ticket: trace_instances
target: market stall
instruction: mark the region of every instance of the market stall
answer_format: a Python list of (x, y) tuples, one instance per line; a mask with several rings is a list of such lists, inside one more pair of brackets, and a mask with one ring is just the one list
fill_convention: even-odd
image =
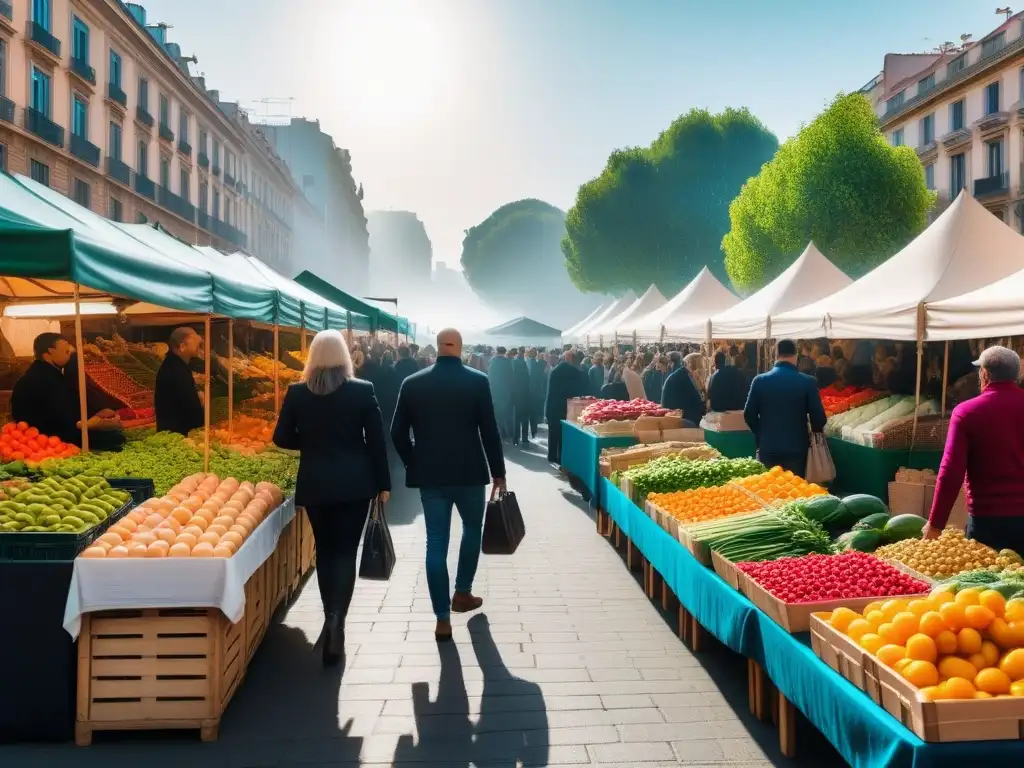
[[(708, 340), (707, 324), (711, 317), (737, 304), (740, 300), (713, 275), (705, 266), (698, 275), (674, 297), (661, 307), (633, 321), (634, 329), (637, 338), (648, 341), (661, 340), (704, 342)], [(700, 328), (700, 333), (689, 337), (683, 334), (684, 330), (695, 325)]]
[(580, 329), (585, 329), (593, 322), (599, 318), (615, 303), (615, 299), (609, 298), (591, 312), (584, 318), (562, 332), (562, 340), (575, 340)]
[(632, 290), (628, 290), (625, 294), (607, 305), (603, 311), (593, 314), (588, 322), (578, 324), (577, 328), (573, 334), (563, 333), (563, 340), (567, 342), (582, 343), (588, 345), (598, 342), (602, 347), (605, 341), (594, 331), (611, 319), (617, 316), (634, 304), (638, 298)]
[(561, 422), (562, 435), (561, 450), (561, 467), (571, 476), (578, 479), (587, 491), (591, 499), (598, 499), (600, 478), (599, 457), (603, 449), (630, 446), (637, 442), (633, 434), (623, 435), (600, 436), (575, 422), (565, 420)]
[(617, 314), (606, 319), (591, 329), (591, 335), (596, 334), (605, 338), (616, 339), (620, 338), (627, 339), (632, 337), (636, 320), (646, 316), (664, 306), (668, 302), (653, 283), (645, 292), (630, 305)]

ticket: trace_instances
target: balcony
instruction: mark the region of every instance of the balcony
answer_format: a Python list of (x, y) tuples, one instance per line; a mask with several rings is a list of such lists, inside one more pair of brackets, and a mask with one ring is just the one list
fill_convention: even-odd
[(187, 200), (173, 193), (163, 185), (158, 188), (157, 202), (162, 206), (173, 213), (191, 222), (195, 221), (195, 208)]
[(13, 101), (5, 97), (0, 96), (0, 121), (14, 124), (15, 118), (15, 105)]
[(100, 162), (100, 148), (90, 142), (84, 137), (71, 133), (69, 147), (71, 154), (78, 158), (95, 167), (98, 167)]
[(214, 161), (211, 171), (212, 175), (219, 177), (221, 172), (221, 169), (217, 161)]
[(183, 140), (179, 140), (178, 145), (178, 152), (186, 156), (191, 160), (192, 154), (192, 146), (188, 142)]
[(64, 148), (64, 129), (37, 110), (27, 107), (24, 111), (24, 128), (39, 137), (48, 143), (60, 148)]
[(137, 106), (136, 113), (136, 120), (143, 125), (151, 128), (154, 124), (154, 117), (142, 106)]
[(972, 138), (972, 129), (968, 127), (964, 127), (949, 132), (940, 138), (940, 141), (946, 149), (951, 149), (962, 144), (969, 142)]
[(201, 151), (198, 154), (198, 165), (202, 168), (209, 168), (210, 162), (208, 155), (205, 152)]
[(985, 178), (974, 180), (974, 198), (984, 198), (1007, 194), (1009, 190), (1009, 176), (1008, 172), (1004, 172)]
[(1007, 111), (998, 111), (986, 115), (978, 120), (974, 123), (982, 134), (988, 133), (1002, 128), (1008, 124), (1011, 114)]
[(114, 180), (126, 186), (131, 186), (131, 170), (127, 164), (116, 158), (107, 156), (107, 174)]
[(933, 140), (932, 140), (916, 148), (916, 152), (919, 158), (924, 159), (937, 154), (937, 143)]
[(96, 85), (95, 69), (91, 66), (85, 60), (73, 57), (69, 63), (69, 71), (84, 82), (90, 85)]
[(228, 186), (233, 188), (235, 184), (235, 180), (233, 176), (229, 173), (225, 171), (223, 178), (224, 183)]
[(41, 25), (34, 21), (28, 21), (27, 37), (32, 41), (54, 57), (59, 60), (61, 53), (61, 41), (53, 35)]
[(156, 188), (154, 182), (143, 175), (136, 173), (134, 183), (135, 191), (139, 194), (152, 200), (156, 199)]
[(212, 219), (213, 226), (212, 231), (216, 236), (237, 246), (243, 248), (246, 246), (246, 234), (226, 223), (216, 219)]
[(174, 132), (164, 123), (160, 123), (158, 130), (159, 138), (168, 142), (173, 143), (175, 136)]
[(118, 84), (110, 82), (108, 85), (107, 95), (109, 100), (120, 105), (123, 109), (127, 104), (127, 95)]

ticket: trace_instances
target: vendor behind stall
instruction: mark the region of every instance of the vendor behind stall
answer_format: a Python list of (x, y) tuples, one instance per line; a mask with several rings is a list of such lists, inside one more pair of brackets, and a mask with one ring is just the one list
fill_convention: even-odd
[[(35, 360), (13, 388), (11, 400), (11, 416), (16, 421), (25, 422), (36, 428), (43, 434), (60, 438), (64, 442), (81, 446), (81, 427), (77, 388), (71, 389), (65, 376), (66, 368), (77, 377), (77, 371), (71, 371), (69, 365), (73, 360), (75, 351), (73, 346), (58, 333), (44, 333), (35, 338), (33, 346)], [(87, 423), (91, 449), (116, 450), (123, 445), (124, 439), (120, 432), (120, 423), (113, 411), (103, 409), (90, 416)]]
[(180, 327), (171, 332), (168, 342), (168, 352), (157, 373), (154, 398), (157, 431), (170, 431), (185, 435), (192, 430), (203, 426), (205, 421), (203, 405), (196, 387), (189, 361), (197, 357), (202, 346), (202, 338), (190, 327)]

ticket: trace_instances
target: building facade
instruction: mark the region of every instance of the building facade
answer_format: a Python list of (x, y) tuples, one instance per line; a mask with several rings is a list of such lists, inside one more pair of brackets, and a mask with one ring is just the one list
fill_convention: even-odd
[(413, 211), (371, 211), (367, 217), (371, 254), (370, 289), (373, 295), (406, 297), (420, 291), (432, 281), (432, 245), (422, 222)]
[(218, 92), (207, 90), (203, 78), (189, 74), (194, 57), (183, 57), (179, 46), (167, 40), (167, 25), (148, 24), (144, 7), (111, 0), (0, 0), (0, 168), (32, 177), (112, 220), (128, 222), (157, 222), (183, 241), (229, 251), (246, 250), (282, 272), (290, 270), (293, 208), (299, 192), (288, 169), (235, 105), (220, 103)]
[(369, 290), (370, 249), (367, 222), (362, 203), (362, 192), (354, 180), (349, 150), (338, 147), (330, 135), (322, 131), (318, 121), (297, 118), (284, 125), (260, 125), (259, 129), (290, 168), (295, 182), (318, 213), (323, 228), (311, 238), (313, 247), (297, 248), (293, 269), (297, 273), (307, 268), (329, 282), (357, 295), (365, 295)]
[(1024, 14), (1016, 14), (980, 40), (950, 50), (925, 54), (888, 54), (883, 73), (863, 90), (873, 100), (883, 132), (891, 144), (914, 147), (921, 161), (928, 187), (938, 192), (933, 217), (949, 204), (964, 189), (998, 217), (1018, 231), (1024, 231), (1024, 39)]

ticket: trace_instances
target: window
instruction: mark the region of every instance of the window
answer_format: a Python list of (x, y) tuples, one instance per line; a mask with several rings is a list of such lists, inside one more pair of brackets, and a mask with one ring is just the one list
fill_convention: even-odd
[(887, 100), (887, 111), (891, 111), (900, 108), (904, 103), (905, 91), (900, 91), (899, 93)]
[(919, 95), (924, 94), (935, 88), (936, 82), (934, 72), (926, 77), (918, 81), (918, 88), (917, 92)]
[(997, 53), (1005, 47), (1006, 43), (1006, 35), (1004, 31), (986, 40), (982, 41), (982, 45), (981, 58), (984, 59)]
[(73, 98), (72, 121), (72, 134), (82, 138), (88, 139), (88, 105), (86, 100), (82, 97), (76, 94)]
[(199, 144), (198, 151), (205, 154), (207, 151), (207, 133), (204, 129), (200, 129), (199, 134)]
[(935, 130), (934, 132), (935, 117), (933, 113), (924, 117), (920, 122), (920, 145), (925, 146), (935, 141)]
[(946, 77), (948, 78), (962, 71), (966, 66), (967, 53), (965, 53), (948, 63), (946, 70)]
[(108, 155), (114, 159), (120, 161), (122, 156), (122, 128), (120, 124), (111, 121), (110, 125)]
[(140, 141), (138, 145), (137, 160), (137, 173), (145, 178), (148, 177), (148, 145), (144, 142)]
[(224, 204), (225, 212), (225, 217), (224, 219), (226, 223), (231, 224), (233, 223), (233, 212), (232, 201), (230, 197), (225, 196)]
[(167, 96), (161, 94), (159, 98), (159, 117), (161, 125), (169, 127), (169, 116), (170, 108)]
[(4, 39), (0, 38), (0, 96), (6, 96), (6, 79), (7, 67), (6, 63), (7, 45)]
[(109, 199), (109, 218), (116, 222), (123, 222), (123, 209), (121, 201), (112, 196)]
[(205, 214), (208, 212), (208, 186), (206, 182), (201, 182), (199, 188), (199, 199), (198, 199), (200, 211)]
[(212, 215), (214, 219), (220, 219), (220, 193), (215, 188), (213, 192), (212, 207)]
[(997, 81), (986, 86), (984, 94), (985, 108), (985, 115), (990, 115), (1000, 110), (1000, 83)]
[(89, 27), (77, 16), (73, 16), (72, 33), (72, 58), (87, 64), (89, 60)]
[(0, 171), (7, 171), (6, 154), (6, 145), (0, 143)]
[(189, 135), (189, 123), (190, 117), (188, 112), (183, 108), (179, 110), (179, 133), (178, 137), (179, 141), (187, 144)]
[(179, 192), (181, 197), (187, 201), (190, 199), (190, 175), (188, 171), (184, 169), (180, 170), (179, 185)]
[(212, 164), (219, 167), (220, 155), (220, 147), (219, 142), (215, 139), (213, 139), (212, 152)]
[(989, 178), (1001, 176), (1003, 168), (1003, 143), (1001, 139), (1000, 140), (992, 141), (986, 143), (986, 149), (987, 175)]
[(32, 89), (31, 94), (31, 108), (45, 117), (49, 118), (51, 114), (51, 80), (49, 76), (39, 69), (33, 66), (32, 70), (31, 85)]
[(114, 85), (120, 88), (122, 83), (122, 61), (120, 56), (112, 48), (110, 51), (110, 63), (109, 82)]
[(892, 135), (892, 145), (895, 147), (899, 147), (904, 145), (904, 130), (905, 129), (901, 128), (894, 131)]
[(79, 179), (75, 179), (74, 182), (72, 198), (75, 202), (84, 207), (90, 208), (91, 188), (88, 183)]
[(965, 101), (962, 99), (950, 105), (950, 127), (951, 131), (962, 130), (965, 126)]
[(149, 84), (147, 79), (141, 76), (139, 80), (138, 97), (138, 104), (140, 107), (148, 112), (149, 103), (148, 96), (148, 92)]
[(44, 185), (49, 186), (50, 171), (49, 166), (34, 159), (30, 160), (30, 175), (33, 180)]
[(932, 162), (924, 167), (924, 172), (926, 184), (926, 188), (930, 190), (935, 190), (935, 183), (934, 176), (935, 166)]
[(52, 16), (50, 0), (33, 0), (32, 5), (32, 20), (44, 28), (45, 30), (50, 31), (51, 21)]
[(170, 161), (166, 156), (161, 156), (160, 161), (160, 172), (159, 179), (162, 187), (169, 189)]
[(966, 166), (964, 153), (960, 153), (950, 157), (950, 191), (951, 197), (955, 198), (960, 191), (966, 186)]

